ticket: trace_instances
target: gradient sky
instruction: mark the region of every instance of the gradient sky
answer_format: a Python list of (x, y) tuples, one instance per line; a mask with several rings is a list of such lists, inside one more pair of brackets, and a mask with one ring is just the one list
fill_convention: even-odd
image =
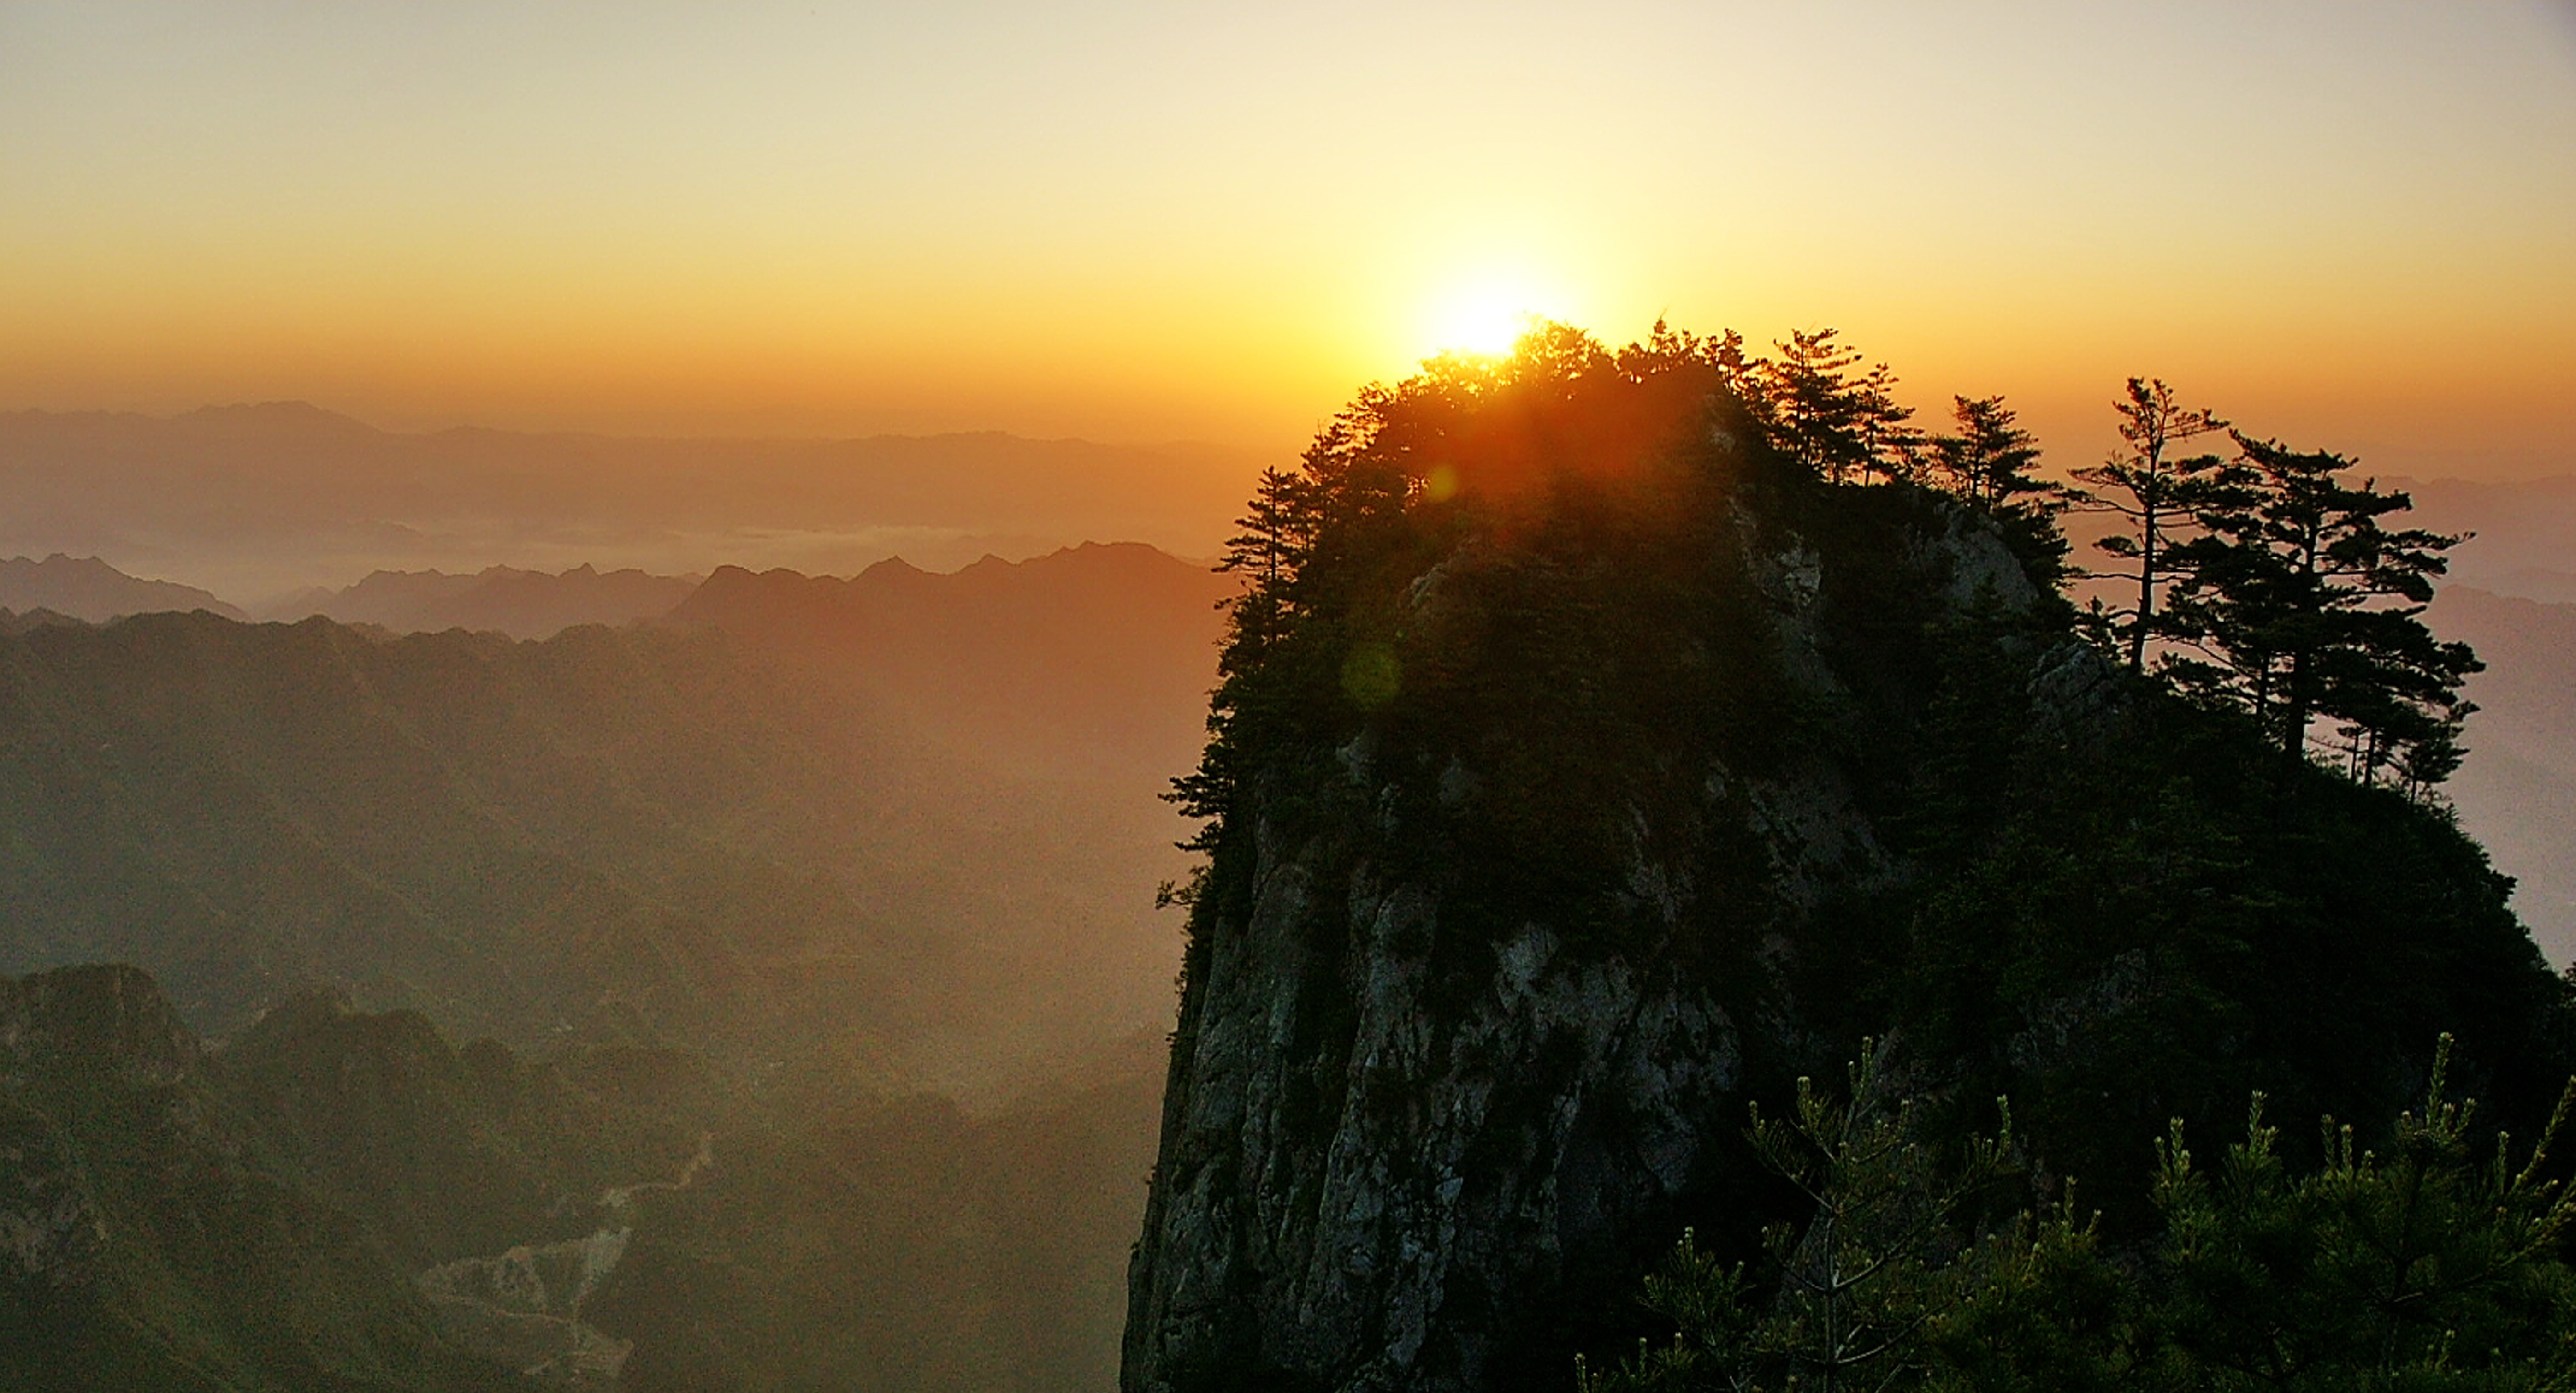
[(2260, 432), (2360, 453), (2391, 472), (2515, 475), (2576, 471), (2576, 9), (2564, 3), (1056, 6), (0, 4), (0, 407), (180, 409), (206, 402), (302, 397), (397, 427), (462, 422), (630, 431), (841, 432), (979, 429), (1293, 448), (1363, 380), (1396, 376), (1479, 321), (1526, 308), (1628, 340), (1657, 317), (1766, 340), (1824, 324), (1897, 367), (1914, 402), (2004, 391), (2067, 463), (2099, 453), (2120, 377), (2152, 373)]

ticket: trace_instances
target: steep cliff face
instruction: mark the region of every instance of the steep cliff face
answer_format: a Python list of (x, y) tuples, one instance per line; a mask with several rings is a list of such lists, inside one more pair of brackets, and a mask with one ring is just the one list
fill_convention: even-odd
[[(1617, 962), (1574, 960), (1546, 926), (1526, 925), (1497, 947), (1492, 989), (1459, 1009), (1433, 1002), (1427, 959), (1403, 943), (1433, 930), (1439, 905), (1416, 890), (1350, 886), (1351, 962), (1324, 965), (1284, 922), (1317, 894), (1313, 870), (1293, 859), (1272, 869), (1249, 932), (1212, 957), (1168, 1104), (1164, 1149), (1128, 1335), (1132, 1387), (1223, 1387), (1235, 1376), (1270, 1374), (1280, 1387), (1488, 1387), (1530, 1320), (1549, 1321), (1528, 1299), (1578, 1273), (1613, 1268), (1639, 1218), (1672, 1204), (1700, 1168), (1742, 1073), (1737, 1024), (1712, 993)], [(1311, 1038), (1342, 1010), (1354, 1011), (1346, 1063), (1332, 1070)], [(1343, 968), (1366, 972), (1347, 1004), (1335, 997)], [(1333, 984), (1311, 993), (1288, 985), (1321, 977)]]
[[(2486, 1096), (2511, 1096), (2566, 1059), (2556, 989), (2476, 850), (2437, 816), (2296, 762), (2128, 677), (2081, 641), (2051, 582), (2056, 550), (2030, 522), (1909, 486), (1827, 485), (1767, 454), (1723, 391), (1682, 400), (1624, 362), (1450, 394), (1436, 381), (1368, 400), (1259, 506), (1304, 509), (1245, 565), (1277, 564), (1240, 606), (1208, 759), (1186, 792), (1209, 818), (1153, 1189), (1132, 1273), (1123, 1385), (1134, 1393), (1247, 1388), (1345, 1390), (1565, 1389), (1573, 1352), (1635, 1337), (1634, 1282), (1685, 1222), (1726, 1249), (1767, 1218), (1797, 1218), (1745, 1158), (1745, 1108), (1886, 1034), (1924, 1085), (1961, 1104), (2011, 1091), (2036, 1173), (2080, 1175), (2118, 1223), (2125, 1197), (2093, 1178), (2131, 1174), (2166, 1116), (2241, 1116), (2247, 1086), (2269, 1088), (2287, 1116), (2398, 1097), (2438, 1028), (2460, 1029), (2488, 1062)], [(1602, 437), (1661, 447), (1585, 453)]]
[[(1693, 1202), (1720, 1188), (1742, 1124), (1749, 1050), (1771, 1061), (1814, 1055), (1782, 974), (1791, 934), (1827, 897), (1902, 874), (1827, 740), (1765, 742), (1745, 734), (1638, 727), (1571, 758), (1620, 766), (1675, 753), (1689, 762), (1633, 784), (1604, 783), (1610, 807), (1554, 810), (1537, 826), (1520, 821), (1533, 784), (1596, 771), (1508, 769), (1563, 730), (1448, 728), (1433, 736), (1382, 710), (1335, 752), (1328, 787), (1275, 795), (1295, 811), (1256, 809), (1243, 884), (1210, 881), (1175, 1041), (1161, 1159), (1136, 1270), (1127, 1350), (1130, 1388), (1220, 1388), (1267, 1376), (1279, 1387), (1460, 1389), (1565, 1383), (1562, 1349), (1588, 1290), (1611, 1288)], [(1835, 669), (1853, 637), (1828, 623), (1824, 556), (1739, 512), (1728, 519), (1714, 573), (1739, 579), (1756, 602), (1750, 632), (1655, 622), (1642, 644), (1762, 654), (1762, 678), (1701, 663), (1696, 685), (1773, 693), (1779, 714), (1858, 711), (1879, 702)], [(1935, 508), (1881, 538), (1916, 592), (1953, 611), (2028, 612), (2037, 591), (1994, 534)], [(1471, 553), (1448, 556), (1408, 589), (1411, 631), (1454, 633), (1513, 563)], [(1552, 857), (1606, 816), (1608, 861), (1514, 875)], [(1603, 651), (1595, 669), (1608, 677), (1625, 666)]]

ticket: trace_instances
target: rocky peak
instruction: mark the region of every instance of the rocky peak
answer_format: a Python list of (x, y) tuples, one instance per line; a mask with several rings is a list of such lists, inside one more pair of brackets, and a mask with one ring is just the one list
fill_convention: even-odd
[[(1132, 1274), (1123, 1384), (1132, 1393), (1250, 1388), (1451, 1392), (1570, 1387), (1574, 1351), (1613, 1349), (1643, 1333), (1629, 1292), (1686, 1223), (1726, 1251), (1786, 1212), (1745, 1152), (1746, 1105), (1847, 1060), (1863, 1035), (1897, 1036), (1916, 1078), (1956, 1099), (2012, 1094), (2040, 1173), (2127, 1174), (2168, 1115), (2240, 1118), (2250, 1085), (2292, 1109), (2378, 1109), (2439, 1028), (2479, 1035), (2500, 1097), (2561, 1063), (2558, 991), (2471, 843), (2395, 795), (2342, 782), (2132, 678), (2080, 639), (2043, 525), (1908, 484), (1836, 485), (1789, 469), (1712, 395), (1719, 430), (1622, 436), (1671, 442), (1646, 460), (1545, 472), (1557, 401), (1598, 395), (1570, 420), (1613, 416), (1631, 375), (1520, 400), (1505, 386), (1364, 400), (1365, 426), (1319, 441), (1303, 484), (1260, 500), (1289, 521), (1244, 545), (1256, 582), (1238, 610), (1207, 758), (1181, 794), (1208, 824), (1154, 1183)], [(1424, 461), (1505, 428), (1523, 449), (1502, 503), (1424, 483)]]
[(200, 1064), (203, 1050), (154, 981), (139, 969), (124, 965), (96, 965), (65, 968), (13, 980), (0, 977), (0, 1068), (7, 1079), (23, 1084), (30, 1071), (105, 1071), (126, 1085), (175, 1084)]

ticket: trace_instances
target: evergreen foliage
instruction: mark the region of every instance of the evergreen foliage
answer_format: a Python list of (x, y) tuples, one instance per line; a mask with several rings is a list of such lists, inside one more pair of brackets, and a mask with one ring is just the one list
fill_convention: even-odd
[(1889, 395), (1898, 380), (1884, 362), (1860, 370), (1865, 357), (1857, 350), (1836, 342), (1837, 330), (1828, 328), (1812, 332), (1794, 330), (1788, 340), (1776, 344), (1779, 357), (1755, 361), (1742, 381), (1746, 397), (1781, 452), (1798, 465), (1834, 483), (1865, 480), (1874, 475), (1889, 480), (1912, 479), (1922, 471), (1926, 442), (1920, 432), (1906, 424), (1913, 413)]
[[(2483, 1161), (2473, 1135), (2474, 1102), (2448, 1096), (2449, 1036), (2437, 1047), (2423, 1103), (2397, 1116), (2382, 1150), (2361, 1146), (2352, 1126), (2324, 1118), (2321, 1160), (2307, 1168), (2286, 1161), (2255, 1093), (2243, 1131), (2214, 1173), (2196, 1167), (2179, 1118), (2155, 1147), (2158, 1233), (2125, 1253), (2104, 1244), (2097, 1221), (2076, 1221), (2071, 1183), (2056, 1204), (1978, 1224), (1969, 1197), (1999, 1174), (2011, 1137), (1972, 1141), (1963, 1160), (1936, 1170), (1906, 1102), (1885, 1102), (1875, 1057), (1864, 1053), (1844, 1100), (1821, 1103), (1802, 1078), (1792, 1132), (1814, 1155), (1780, 1148), (1781, 1127), (1754, 1121), (1756, 1149), (1813, 1203), (1802, 1234), (1774, 1231), (1763, 1281), (1721, 1264), (1686, 1233), (1638, 1298), (1675, 1330), (1669, 1346), (1646, 1345), (1599, 1376), (1577, 1360), (1580, 1393), (1643, 1393), (1647, 1390), (2082, 1390), (2538, 1390), (2576, 1385), (2576, 1274), (2563, 1251), (2576, 1200), (2548, 1170), (2549, 1151), (2576, 1096), (2573, 1078), (2535, 1147), (2521, 1153), (2501, 1134)], [(1842, 1296), (1840, 1324), (1823, 1317), (1826, 1293)]]
[(2066, 494), (2072, 507), (2115, 514), (2129, 529), (2099, 539), (2096, 547), (2130, 568), (2094, 572), (2095, 577), (2131, 581), (2138, 589), (2133, 606), (2101, 612), (2096, 618), (2125, 651), (2132, 674), (2145, 672), (2148, 640), (2157, 633), (2158, 587), (2168, 580), (2174, 534), (2203, 486), (2203, 477), (2220, 463), (2215, 455), (2171, 458), (2173, 449), (2186, 440), (2225, 429), (2227, 423), (2206, 410), (2180, 407), (2165, 382), (2131, 377), (2114, 405), (2124, 446), (2099, 465), (2075, 471), (2077, 486)]
[(2408, 496), (2339, 480), (2352, 462), (2330, 452), (2301, 452), (2238, 434), (2238, 459), (2208, 473), (2192, 498), (2190, 512), (2201, 532), (2169, 552), (2177, 579), (2161, 628), (2182, 646), (2161, 665), (2167, 677), (2187, 696), (2244, 711), (2286, 752), (2304, 752), (2319, 718), (2335, 722), (2344, 766), (2360, 782), (2376, 782), (2389, 771), (2412, 793), (2447, 777), (2459, 764), (2461, 726), (2474, 707), (2458, 695), (2467, 675), (2483, 667), (2465, 644), (2439, 642), (2419, 617), (2432, 596), (2432, 578), (2446, 569), (2442, 553), (2462, 539), (2419, 529), (2388, 529), (2380, 520), (2410, 507)]
[(2025, 496), (2046, 496), (2052, 487), (2032, 473), (2040, 456), (2035, 437), (2015, 424), (2016, 415), (1999, 396), (1974, 399), (1954, 396), (1954, 415), (1959, 434), (1935, 436), (1931, 442), (1932, 456), (1946, 486), (1972, 503), (1989, 508), (2021, 507)]
[(1885, 1074), (1875, 1043), (1865, 1041), (1842, 1101), (1830, 1102), (1803, 1076), (1786, 1118), (1766, 1118), (1755, 1104), (1747, 1137), (1764, 1167), (1789, 1182), (1811, 1210), (1804, 1226), (1776, 1222), (1763, 1234), (1767, 1269), (1777, 1274), (1775, 1297), (1757, 1309), (1755, 1284), (1741, 1263), (1722, 1269), (1687, 1231), (1662, 1270), (1646, 1279), (1643, 1302), (1675, 1325), (1680, 1337), (1665, 1349), (1645, 1348), (1622, 1373), (1598, 1380), (1577, 1372), (1583, 1393), (1678, 1387), (1854, 1389), (1893, 1387), (1932, 1368), (1931, 1338), (1950, 1309), (1973, 1297), (1972, 1264), (1959, 1261), (1957, 1228), (2007, 1168), (2012, 1144), (2008, 1110), (2000, 1133), (1969, 1138), (1956, 1164), (1947, 1164), (1916, 1121), (1919, 1099), (1903, 1095)]

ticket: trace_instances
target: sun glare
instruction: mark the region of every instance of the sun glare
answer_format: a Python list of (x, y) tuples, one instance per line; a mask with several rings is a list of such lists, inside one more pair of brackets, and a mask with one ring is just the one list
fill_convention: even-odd
[(1459, 352), (1483, 356), (1501, 356), (1510, 352), (1522, 334), (1547, 315), (1540, 305), (1540, 298), (1525, 286), (1488, 281), (1463, 284), (1433, 306), (1427, 320), (1429, 348), (1432, 353)]

